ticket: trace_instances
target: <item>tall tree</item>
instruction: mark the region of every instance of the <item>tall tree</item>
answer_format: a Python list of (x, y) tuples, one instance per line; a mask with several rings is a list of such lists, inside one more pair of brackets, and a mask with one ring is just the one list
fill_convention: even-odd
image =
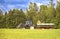
[(60, 28), (60, 3), (58, 3), (56, 9), (56, 22), (57, 28)]
[(48, 23), (53, 22), (54, 17), (55, 19), (56, 13), (55, 8), (53, 6), (49, 6), (46, 11), (46, 15), (47, 19), (46, 22), (50, 22)]
[(5, 27), (3, 25), (3, 14), (1, 8), (0, 11), (0, 28), (1, 28)]
[(28, 8), (27, 13), (30, 21), (31, 19), (34, 25), (35, 23), (36, 25), (36, 19), (37, 21), (36, 15), (37, 17), (37, 11), (38, 11), (36, 3), (34, 3), (30, 2), (29, 9)]
[(26, 17), (22, 9), (18, 10), (19, 9), (13, 9), (12, 11), (10, 10), (8, 14), (8, 20), (7, 20), (9, 24), (8, 23), (9, 27), (13, 27), (16, 28), (16, 26), (20, 23), (24, 22), (26, 19)]
[(41, 5), (40, 8), (40, 10), (38, 14), (38, 18), (41, 22), (45, 22), (46, 20), (46, 12), (47, 6), (43, 5)]

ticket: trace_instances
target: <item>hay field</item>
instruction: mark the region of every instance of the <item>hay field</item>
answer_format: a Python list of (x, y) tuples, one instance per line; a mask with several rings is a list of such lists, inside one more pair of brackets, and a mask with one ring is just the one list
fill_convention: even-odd
[(32, 30), (26, 29), (0, 29), (0, 39), (60, 39), (60, 29), (36, 29)]

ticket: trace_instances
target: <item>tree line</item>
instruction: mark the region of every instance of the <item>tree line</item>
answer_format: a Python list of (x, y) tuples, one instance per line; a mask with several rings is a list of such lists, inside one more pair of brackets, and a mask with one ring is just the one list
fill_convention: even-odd
[(56, 27), (56, 28), (60, 28), (60, 4), (59, 2), (55, 8), (53, 7), (55, 6), (49, 5), (41, 5), (40, 8), (40, 10), (36, 3), (34, 3), (30, 2), (30, 4), (28, 8), (27, 8), (25, 13), (21, 8), (20, 10), (16, 9), (10, 10), (7, 12), (6, 11), (4, 15), (3, 13), (0, 8), (0, 28), (15, 28), (21, 23), (23, 23), (27, 20), (32, 20), (33, 24), (36, 25), (38, 20), (39, 20), (43, 23), (54, 23)]

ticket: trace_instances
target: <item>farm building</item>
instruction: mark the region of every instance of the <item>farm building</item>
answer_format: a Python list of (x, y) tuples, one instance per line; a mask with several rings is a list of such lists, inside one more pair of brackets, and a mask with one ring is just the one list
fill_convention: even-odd
[(54, 24), (52, 23), (42, 23), (39, 25), (37, 25), (37, 28), (44, 28), (45, 29), (54, 28)]
[(34, 29), (34, 27), (31, 20), (27, 20), (27, 21), (24, 22), (26, 23), (20, 23), (17, 27), (17, 28), (26, 29)]
[(33, 28), (38, 29), (43, 29), (41, 28), (47, 29), (54, 28), (54, 25), (56, 24), (52, 23), (40, 23), (42, 22), (38, 20), (37, 23), (37, 24), (38, 25), (34, 26), (31, 20), (29, 20), (24, 23), (20, 23), (17, 27), (17, 28), (28, 29), (35, 29)]
[(42, 23), (38, 20), (36, 28), (39, 28), (37, 29), (42, 28), (46, 29), (53, 28), (54, 28), (54, 25), (56, 24), (52, 23)]

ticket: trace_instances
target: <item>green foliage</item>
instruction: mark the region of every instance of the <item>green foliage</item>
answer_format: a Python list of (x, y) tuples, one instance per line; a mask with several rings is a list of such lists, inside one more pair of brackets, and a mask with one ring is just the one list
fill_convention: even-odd
[(57, 4), (56, 11), (56, 18), (57, 22), (56, 20), (57, 28), (60, 28), (60, 3), (58, 6)]
[(21, 10), (23, 9), (17, 10), (19, 9), (15, 9), (11, 10), (7, 13), (6, 11), (5, 15), (2, 16), (1, 12), (0, 15), (0, 25), (1, 27), (0, 28), (4, 28), (2, 27), (7, 28), (17, 28), (15, 27), (19, 25), (18, 24), (25, 21), (26, 19), (26, 17), (23, 11)]
[(41, 5), (40, 8), (40, 10), (38, 14), (38, 18), (41, 22), (45, 22), (46, 20), (46, 12), (47, 6), (43, 5)]
[(37, 19), (36, 15), (37, 17), (37, 10), (38, 12), (36, 3), (34, 3), (30, 2), (29, 9), (27, 11), (27, 16), (29, 19), (27, 20), (32, 20), (33, 24), (36, 24)]
[(3, 24), (3, 14), (1, 10), (0, 11), (0, 26), (1, 28), (4, 27)]
[(28, 7), (25, 14), (25, 11), (24, 13), (22, 9), (18, 10), (19, 9), (14, 9), (7, 12), (9, 13), (5, 12), (4, 16), (2, 13), (3, 13), (0, 9), (0, 28), (15, 28), (21, 23), (25, 22), (27, 20), (32, 20), (33, 24), (36, 25), (38, 20), (39, 20), (44, 23), (55, 23), (56, 28), (60, 28), (60, 3), (57, 4), (56, 8), (53, 7), (55, 6), (51, 6), (41, 5), (39, 10), (36, 4), (37, 3), (34, 3), (30, 2), (29, 9)]
[(47, 16), (46, 22), (50, 22), (49, 23), (53, 22), (53, 20), (56, 16), (56, 12), (54, 7), (53, 6), (49, 6), (46, 11), (46, 18)]

